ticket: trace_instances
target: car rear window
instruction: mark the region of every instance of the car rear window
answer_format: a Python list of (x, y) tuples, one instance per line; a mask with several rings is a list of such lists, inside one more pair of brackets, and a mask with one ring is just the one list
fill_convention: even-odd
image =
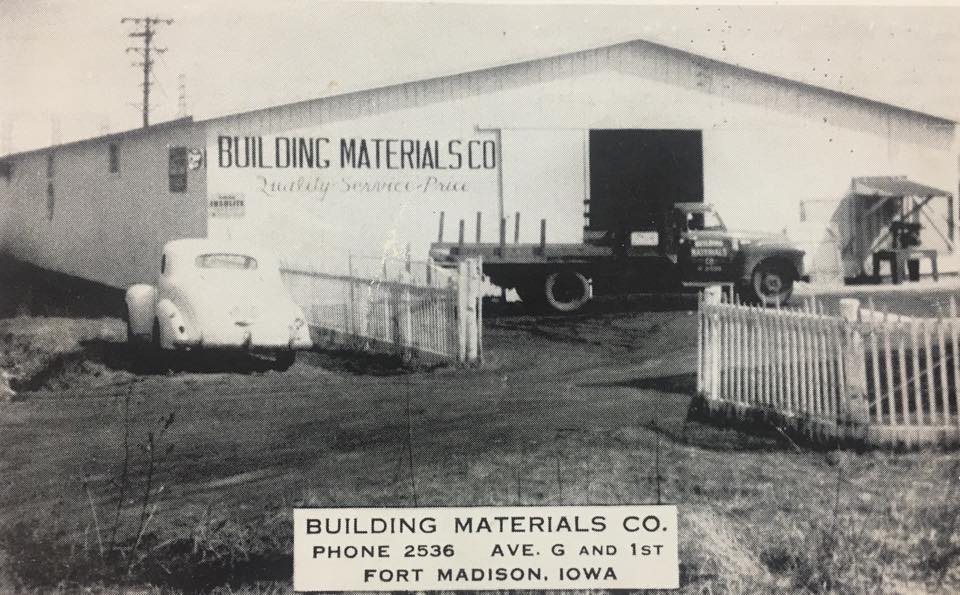
[(252, 257), (246, 255), (223, 253), (212, 253), (197, 256), (195, 260), (196, 266), (200, 268), (215, 269), (252, 270), (257, 268), (257, 261)]

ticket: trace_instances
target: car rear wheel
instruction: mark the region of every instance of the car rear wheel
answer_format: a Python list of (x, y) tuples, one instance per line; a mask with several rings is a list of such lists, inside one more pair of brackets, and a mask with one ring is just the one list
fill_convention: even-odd
[(293, 350), (285, 350), (277, 353), (272, 366), (274, 370), (281, 371), (286, 371), (292, 366), (296, 358), (296, 352)]
[(554, 271), (547, 275), (544, 286), (544, 296), (547, 304), (554, 311), (564, 313), (574, 312), (582, 308), (592, 298), (590, 283), (588, 279), (580, 272), (570, 270)]
[(135, 349), (143, 346), (144, 341), (143, 338), (133, 333), (132, 327), (128, 314), (126, 321), (126, 337), (127, 343), (131, 349)]
[(760, 304), (773, 307), (785, 305), (792, 294), (794, 281), (794, 276), (785, 266), (772, 262), (761, 262), (755, 269), (753, 273), (751, 287), (754, 301)]
[(150, 343), (141, 336), (134, 333), (132, 327), (128, 314), (126, 322), (127, 340), (127, 352), (131, 366), (131, 371), (142, 373), (147, 372), (150, 359)]

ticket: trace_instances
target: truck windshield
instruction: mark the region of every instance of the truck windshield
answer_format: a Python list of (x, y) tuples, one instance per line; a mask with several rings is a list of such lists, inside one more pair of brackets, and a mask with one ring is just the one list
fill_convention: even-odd
[(209, 254), (203, 254), (196, 257), (195, 263), (198, 268), (243, 270), (252, 270), (257, 268), (257, 261), (252, 257), (238, 254), (218, 253), (213, 253)]
[(704, 211), (706, 212), (687, 213), (687, 229), (691, 231), (722, 231), (726, 229), (724, 223), (715, 211)]

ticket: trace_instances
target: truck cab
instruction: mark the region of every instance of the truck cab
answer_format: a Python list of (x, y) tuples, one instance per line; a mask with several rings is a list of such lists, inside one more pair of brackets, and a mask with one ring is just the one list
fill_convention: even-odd
[(676, 240), (676, 262), (683, 285), (692, 286), (721, 283), (733, 285), (743, 299), (768, 306), (780, 306), (790, 299), (795, 282), (806, 278), (803, 268), (804, 251), (792, 245), (786, 237), (769, 234), (754, 234), (730, 231), (712, 205), (701, 203), (676, 203), (674, 207), (672, 232)]

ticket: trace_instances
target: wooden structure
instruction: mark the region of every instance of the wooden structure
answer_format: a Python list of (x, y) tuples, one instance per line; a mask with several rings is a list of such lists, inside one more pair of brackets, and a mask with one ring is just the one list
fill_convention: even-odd
[(876, 283), (880, 281), (880, 265), (882, 261), (887, 261), (890, 267), (892, 284), (899, 284), (902, 279), (909, 278), (904, 273), (909, 262), (925, 258), (931, 263), (931, 276), (936, 282), (939, 278), (937, 249), (910, 248), (896, 248), (894, 249), (878, 250), (873, 253), (873, 277)]
[(841, 300), (841, 313), (828, 313), (814, 300), (799, 309), (763, 309), (722, 300), (720, 287), (707, 289), (700, 308), (698, 389), (712, 411), (750, 419), (759, 415), (827, 439), (853, 439), (875, 444), (891, 445), (960, 444), (960, 359), (960, 323), (955, 302), (951, 300), (947, 315), (934, 318), (912, 318), (864, 307), (855, 299)]
[[(891, 276), (899, 281), (905, 261), (919, 257), (931, 259), (931, 270), (936, 270), (936, 254), (931, 256), (929, 252), (917, 253), (891, 253), (894, 251), (913, 247), (896, 245), (892, 229), (903, 224), (912, 224), (928, 230), (927, 238), (934, 239), (948, 252), (953, 252), (955, 240), (955, 228), (953, 196), (950, 192), (913, 181), (904, 176), (853, 177), (846, 219), (846, 240), (842, 250), (842, 257), (856, 262), (862, 274), (867, 274), (867, 266), (874, 265), (874, 278), (879, 276), (879, 263), (885, 260), (891, 263)], [(948, 203), (946, 209), (933, 209), (930, 203), (937, 198), (945, 198)], [(936, 250), (928, 245), (922, 249)]]

